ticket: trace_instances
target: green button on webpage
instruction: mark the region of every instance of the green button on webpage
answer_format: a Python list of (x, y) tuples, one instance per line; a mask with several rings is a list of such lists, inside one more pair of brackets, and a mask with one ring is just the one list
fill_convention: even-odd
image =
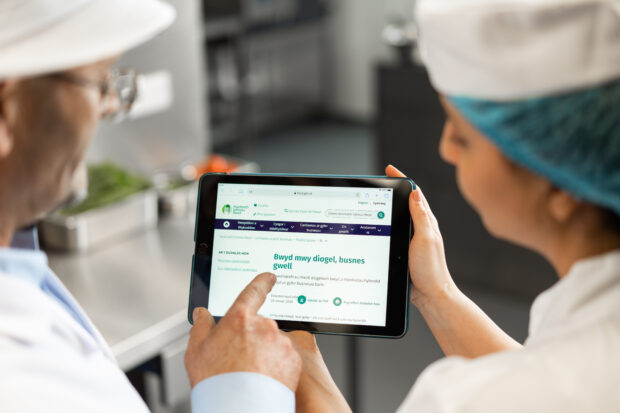
[(342, 303), (342, 301), (340, 297), (336, 297), (335, 299), (334, 297), (333, 304), (336, 306), (340, 306)]
[(301, 296), (298, 296), (297, 300), (299, 304), (304, 304), (307, 300), (305, 296), (303, 295), (299, 295)]

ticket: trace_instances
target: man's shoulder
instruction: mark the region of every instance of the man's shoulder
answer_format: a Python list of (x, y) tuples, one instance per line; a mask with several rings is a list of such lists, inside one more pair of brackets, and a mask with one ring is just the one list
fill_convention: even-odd
[(15, 277), (8, 276), (0, 271), (0, 336), (7, 346), (12, 342), (17, 346), (32, 344), (43, 341), (51, 332), (54, 312), (50, 310), (49, 298), (33, 284)]
[(80, 326), (72, 320), (71, 316), (34, 284), (15, 277), (0, 274), (0, 399), (2, 403), (2, 411), (38, 412), (129, 411), (144, 412), (148, 410), (117, 365), (96, 347), (95, 341), (88, 340), (88, 333), (80, 331)]
[(4, 346), (11, 347), (15, 349), (26, 348), (32, 353), (38, 350), (52, 347), (57, 351), (74, 352), (76, 356), (84, 356), (101, 351), (98, 344), (94, 339), (82, 326), (77, 323), (70, 313), (35, 284), (26, 280), (0, 273), (0, 339), (4, 342)]

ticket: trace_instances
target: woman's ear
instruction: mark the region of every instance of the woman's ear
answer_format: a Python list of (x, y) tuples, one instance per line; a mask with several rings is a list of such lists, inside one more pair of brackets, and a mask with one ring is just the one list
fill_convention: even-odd
[(581, 202), (569, 193), (561, 189), (553, 188), (548, 199), (548, 206), (549, 212), (554, 220), (560, 223), (565, 223), (571, 219), (581, 204)]
[(13, 83), (9, 81), (2, 81), (0, 84), (0, 160), (6, 158), (10, 153), (13, 147), (14, 139), (8, 125), (8, 122), (6, 109), (9, 96), (9, 90)]

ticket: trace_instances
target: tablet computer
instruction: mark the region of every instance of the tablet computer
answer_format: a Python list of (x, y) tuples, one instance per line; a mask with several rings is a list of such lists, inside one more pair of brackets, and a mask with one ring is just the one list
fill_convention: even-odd
[(372, 177), (247, 174), (205, 174), (200, 178), (188, 316), (191, 324), (193, 309), (197, 306), (207, 307), (216, 320), (225, 314), (238, 295), (257, 274), (268, 271), (277, 275), (277, 281), (258, 314), (275, 319), (282, 330), (304, 330), (316, 333), (393, 337), (401, 337), (406, 333), (408, 324), (409, 282), (407, 259), (412, 230), (408, 204), (409, 194), (415, 186), (411, 180), (402, 178)]

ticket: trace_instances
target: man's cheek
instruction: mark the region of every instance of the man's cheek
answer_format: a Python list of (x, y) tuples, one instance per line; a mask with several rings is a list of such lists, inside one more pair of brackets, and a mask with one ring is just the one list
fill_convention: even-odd
[(87, 196), (88, 192), (88, 177), (87, 168), (85, 163), (86, 162), (82, 160), (74, 173), (72, 181), (72, 191), (73, 199), (75, 203), (79, 203), (85, 200)]
[(70, 187), (66, 193), (66, 195), (63, 194), (61, 202), (53, 209), (56, 210), (76, 205), (82, 202), (86, 199), (88, 192), (88, 177), (86, 163), (82, 160), (71, 177)]
[(96, 131), (99, 119), (99, 95), (94, 90), (83, 88), (68, 88), (66, 87), (58, 92), (59, 110), (57, 120), (64, 130), (64, 136), (67, 138), (69, 146), (75, 149), (80, 157), (83, 155)]

